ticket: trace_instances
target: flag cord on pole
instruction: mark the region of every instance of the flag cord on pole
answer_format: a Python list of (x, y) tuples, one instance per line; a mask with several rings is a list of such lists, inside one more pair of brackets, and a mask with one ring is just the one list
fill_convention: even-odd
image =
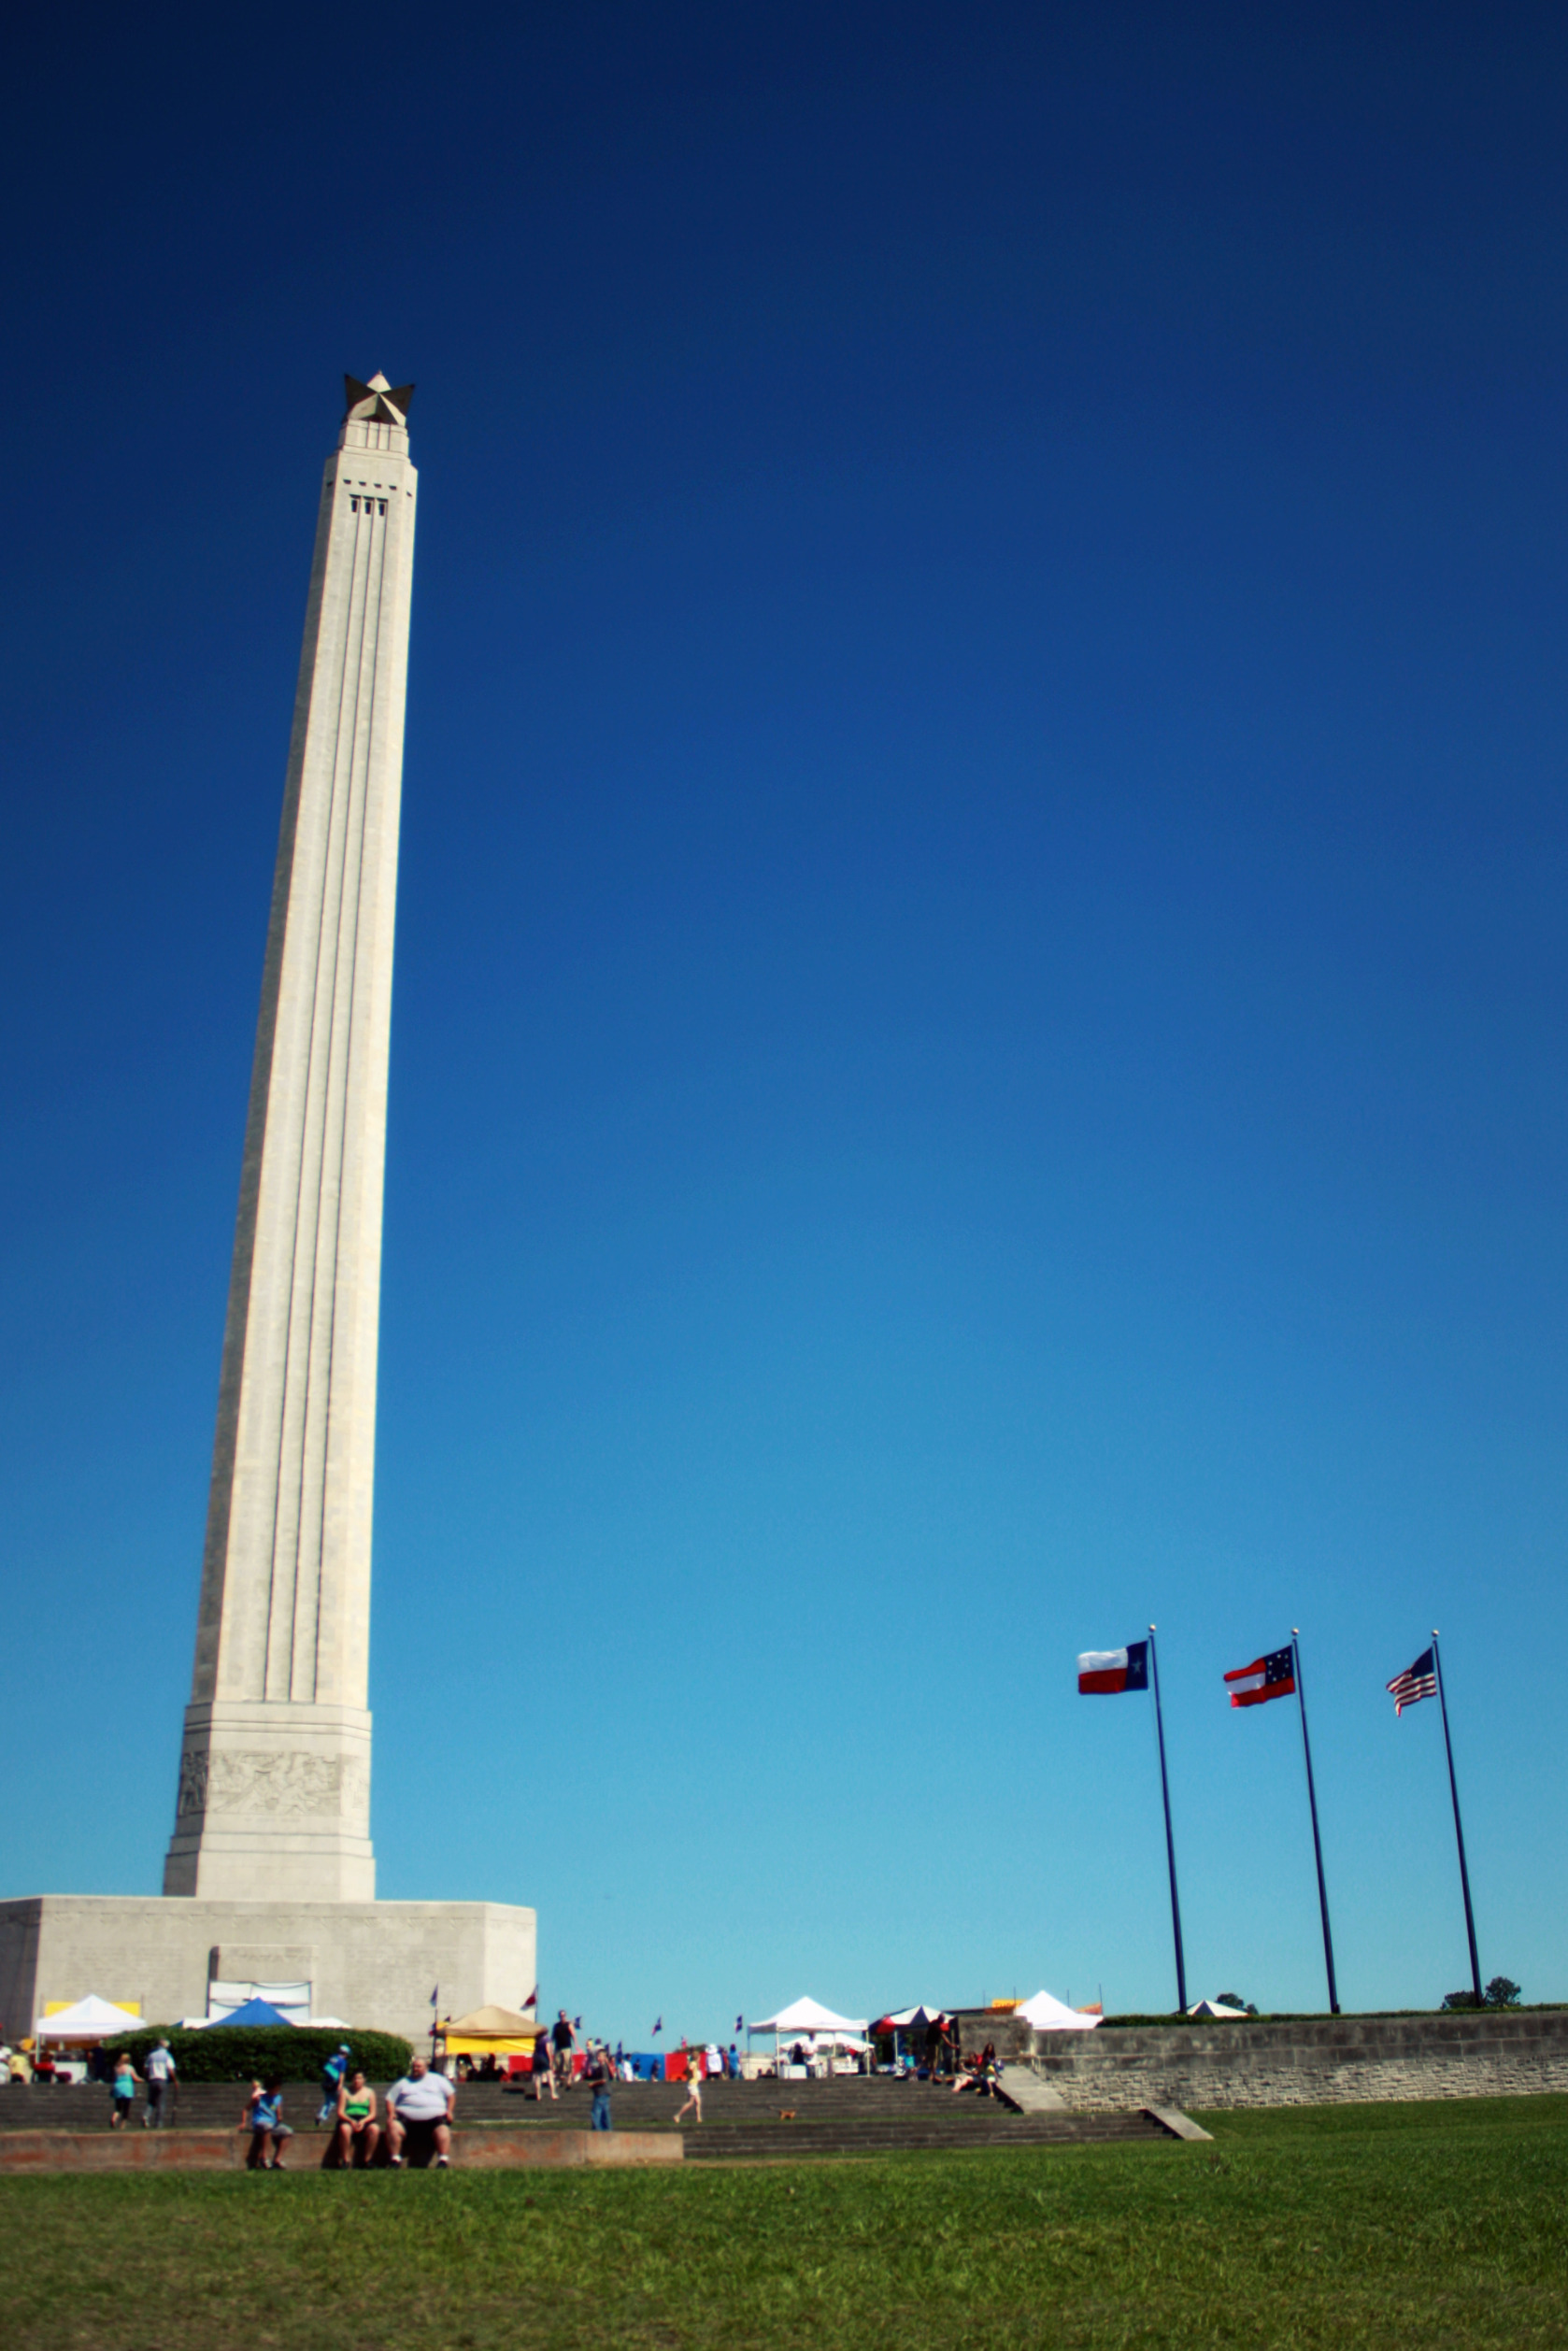
[(1440, 1657), (1439, 1635), (1434, 1628), (1433, 1635), (1433, 1651), (1442, 1718), (1457, 1840), (1474, 1994), (1478, 2007), (1483, 1998), (1463, 1836)]
[(1184, 1958), (1170, 1806), (1155, 1633), (1157, 1629), (1151, 1624), (1149, 1628), (1149, 1646), (1154, 1690), (1158, 1745), (1165, 1826), (1175, 1952), (1179, 2008), (1184, 2014), (1187, 2006)]
[(1325, 1955), (1331, 2013), (1336, 2016), (1340, 2013), (1316, 1800), (1300, 1656), (1298, 1629), (1292, 1628), (1291, 1636), (1294, 1674), (1300, 1711)]

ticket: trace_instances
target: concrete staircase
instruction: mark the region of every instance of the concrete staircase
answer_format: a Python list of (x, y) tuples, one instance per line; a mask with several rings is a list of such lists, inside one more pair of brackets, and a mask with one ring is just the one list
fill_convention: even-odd
[[(1169, 2140), (1175, 2128), (1143, 2110), (1079, 2115), (1064, 2111), (1019, 2114), (994, 2101), (917, 2081), (842, 2076), (829, 2082), (710, 2083), (704, 2087), (704, 2123), (679, 2126), (687, 2160), (794, 2160), (923, 2149), (957, 2150)], [(580, 2087), (542, 2106), (495, 2084), (463, 2085), (458, 2097), (459, 2162), (463, 2125), (510, 2125), (527, 2130), (586, 2130), (592, 2097)], [(105, 2130), (110, 2112), (109, 2093), (99, 2086), (13, 2087), (0, 2089), (0, 2130)], [(611, 2107), (619, 2130), (669, 2132), (686, 2092), (682, 2085), (617, 2085)], [(175, 2118), (181, 2128), (235, 2130), (246, 2094), (243, 2085), (182, 2085)], [(292, 2159), (297, 2169), (308, 2167), (324, 2148), (325, 2134), (314, 2126), (319, 2095), (308, 2084), (287, 2088), (284, 2112), (297, 2134)], [(141, 2130), (139, 2102), (130, 2128)]]
[(1020, 2115), (994, 2101), (920, 2082), (841, 2076), (830, 2082), (771, 2082), (705, 2087), (703, 2126), (685, 2127), (687, 2160), (787, 2160), (930, 2149), (955, 2150), (1053, 2145), (1166, 2138), (1165, 2129), (1139, 2112), (1086, 2116), (1060, 2112)]

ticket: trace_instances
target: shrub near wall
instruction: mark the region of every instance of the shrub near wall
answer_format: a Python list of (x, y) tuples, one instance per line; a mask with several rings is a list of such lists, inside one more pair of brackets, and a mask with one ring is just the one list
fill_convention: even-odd
[(317, 2082), (326, 2059), (347, 2043), (351, 2050), (351, 2065), (362, 2068), (372, 2082), (391, 2083), (406, 2073), (412, 2054), (410, 2044), (399, 2036), (373, 2030), (282, 2026), (233, 2029), (218, 2026), (194, 2030), (153, 2027), (130, 2035), (120, 2046), (128, 2048), (138, 2073), (145, 2073), (146, 2055), (166, 2032), (180, 2080), (192, 2083), (281, 2079), (287, 2082)]

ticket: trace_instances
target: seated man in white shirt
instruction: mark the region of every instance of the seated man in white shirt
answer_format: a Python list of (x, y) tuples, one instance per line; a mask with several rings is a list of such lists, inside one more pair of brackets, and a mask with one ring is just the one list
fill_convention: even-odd
[(404, 2164), (406, 2142), (417, 2158), (429, 2144), (434, 2145), (435, 2165), (441, 2169), (449, 2166), (450, 2123), (455, 2104), (455, 2085), (444, 2075), (431, 2072), (423, 2056), (413, 2057), (407, 2074), (392, 2085), (386, 2094), (386, 2125), (391, 2161), (395, 2167)]

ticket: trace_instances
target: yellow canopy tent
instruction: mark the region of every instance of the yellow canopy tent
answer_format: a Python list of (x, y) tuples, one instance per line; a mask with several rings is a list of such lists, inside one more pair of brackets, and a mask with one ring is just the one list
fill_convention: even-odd
[(546, 2029), (535, 2016), (489, 2003), (457, 2019), (449, 2019), (436, 2028), (449, 2055), (488, 2055), (500, 2056), (529, 2053)]

